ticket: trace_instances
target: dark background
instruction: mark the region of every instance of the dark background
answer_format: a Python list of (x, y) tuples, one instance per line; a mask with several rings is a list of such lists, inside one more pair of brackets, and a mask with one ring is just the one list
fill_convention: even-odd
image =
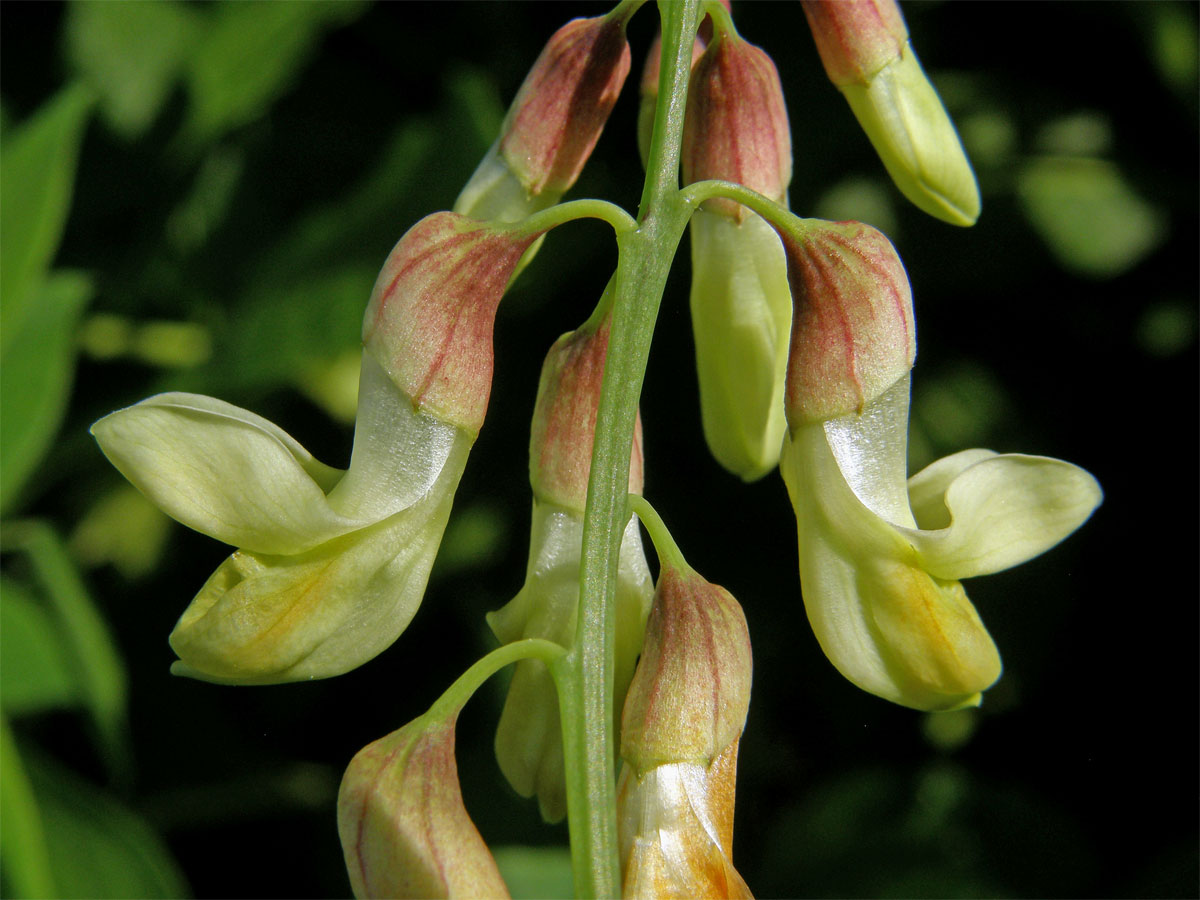
[[(776, 59), (789, 104), (796, 163), (790, 205), (802, 215), (866, 219), (888, 232), (908, 267), (921, 327), (915, 375), (912, 468), (969, 445), (1063, 457), (1095, 473), (1107, 496), (1092, 520), (1060, 547), (1021, 568), (967, 584), (1004, 657), (1006, 673), (978, 711), (932, 718), (884, 703), (845, 683), (821, 654), (803, 616), (791, 509), (777, 475), (746, 487), (709, 458), (700, 428), (687, 309), (688, 253), (680, 253), (663, 306), (643, 399), (647, 492), (692, 564), (743, 603), (755, 649), (755, 689), (740, 758), (735, 863), (758, 896), (1197, 896), (1196, 5), (1156, 3), (948, 3), (904, 5), (914, 44), (961, 130), (985, 200), (979, 225), (964, 231), (923, 216), (895, 191), (817, 59), (799, 3), (735, 3), (737, 27)], [(552, 340), (588, 315), (616, 258), (604, 225), (558, 228), (500, 308), (493, 402), (460, 490), (446, 544), (420, 613), (391, 651), (334, 681), (263, 688), (226, 688), (170, 677), (166, 634), (227, 548), (171, 524), (108, 529), (146, 550), (138, 565), (79, 530), (122, 485), (85, 432), (91, 420), (161, 389), (208, 392), (273, 419), (327, 463), (346, 465), (351, 434), (310, 387), (353, 348), (372, 277), (394, 242), (419, 216), (449, 206), (489, 144), (505, 107), (547, 37), (567, 18), (604, 12), (603, 5), (391, 3), (349, 8), (310, 30), (275, 87), (240, 113), (202, 118), (200, 64), (187, 61), (224, 7), (192, 5), (162, 101), (141, 126), (121, 128), (101, 108), (84, 135), (71, 211), (55, 265), (89, 271), (95, 282), (66, 418), (52, 448), (9, 512), (50, 521), (69, 544), (128, 671), (128, 769), (115, 778), (76, 708), (10, 715), (23, 757), (65, 768), (161, 834), (187, 891), (199, 897), (347, 895), (333, 816), (343, 766), (360, 747), (420, 714), (458, 673), (492, 645), (482, 617), (520, 589), (528, 529), (527, 431), (541, 357)], [(5, 3), (0, 41), (0, 89), (7, 132), (74, 78), (95, 76), (95, 56), (78, 51), (81, 7)], [(505, 785), (490, 753), (503, 684), (484, 688), (459, 724), (459, 764), (467, 806), (490, 844), (566, 844), (565, 826), (549, 826)], [(642, 186), (634, 136), (641, 57), (656, 27), (649, 7), (630, 26), (635, 69), (573, 197), (601, 196), (634, 211)], [(101, 348), (94, 315), (191, 324), (202, 348), (191, 355)], [(211, 69), (235, 85), (276, 61), (237, 43)], [(31, 579), (19, 555), (5, 555), (6, 572)]]

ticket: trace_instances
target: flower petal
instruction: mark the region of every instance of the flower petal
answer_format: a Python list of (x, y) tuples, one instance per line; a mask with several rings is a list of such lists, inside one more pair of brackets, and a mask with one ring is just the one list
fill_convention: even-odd
[[(807, 616), (824, 653), (844, 676), (862, 689), (888, 700), (917, 709), (950, 709), (979, 702), (978, 694), (992, 684), (1001, 673), (997, 649), (958, 582), (930, 576), (908, 538), (921, 532), (896, 527), (868, 508), (848, 482), (834, 437), (826, 426), (800, 427), (785, 443), (780, 466), (796, 512), (802, 588)], [(857, 472), (856, 477), (865, 484), (871, 480)]]
[(938, 482), (947, 482), (943, 500), (950, 519), (948, 526), (934, 531), (899, 529), (910, 539), (931, 574), (946, 579), (964, 578), (1000, 571), (1031, 559), (1063, 540), (1086, 520), (1103, 499), (1100, 486), (1090, 474), (1075, 465), (1049, 458), (1014, 454), (986, 457), (962, 469), (953, 479), (945, 477), (953, 467), (965, 462), (964, 453), (941, 462), (943, 471), (913, 476), (923, 497), (921, 504), (926, 517), (930, 506), (928, 493)]
[(180, 660), (171, 667), (174, 673), (220, 683), (267, 684), (334, 676), (359, 666), (387, 648), (405, 628), (419, 607), (472, 440), (463, 433), (437, 483), (420, 501), (385, 520), (338, 537), (301, 554), (281, 556), (237, 551), (215, 571), (183, 614), (169, 639)]
[(329, 507), (324, 492), (340, 478), (339, 472), (318, 462), (292, 438), (266, 419), (220, 400), (195, 394), (169, 393), (157, 395), (100, 419), (91, 429), (107, 458), (144, 494), (167, 513), (189, 527), (227, 543), (260, 553), (299, 553), (359, 526), (363, 523), (339, 515)]
[(983, 449), (969, 449), (952, 454), (930, 464), (907, 480), (907, 490), (911, 511), (918, 527), (927, 530), (941, 529), (950, 525), (950, 515), (945, 503), (945, 494), (950, 485), (963, 471), (981, 461), (999, 455), (992, 451)]

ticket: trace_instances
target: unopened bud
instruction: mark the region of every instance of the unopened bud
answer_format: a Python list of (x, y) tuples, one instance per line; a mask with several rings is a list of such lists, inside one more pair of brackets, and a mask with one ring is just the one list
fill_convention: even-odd
[(538, 235), (496, 225), (485, 225), (448, 211), (427, 216), (411, 228), (393, 248), (375, 284), (364, 319), (363, 340), (367, 353), (374, 357), (415, 406), (473, 434), (482, 426), (490, 394), (493, 366), (493, 326), (498, 305), (521, 256)]
[(338, 828), (353, 891), (357, 898), (465, 898), (510, 896), (492, 856), (464, 807), (455, 760), (455, 716), (444, 720), (421, 718), (364, 748), (353, 758), (342, 780), (338, 798)]
[(505, 119), (499, 139), (460, 194), (454, 210), (476, 218), (515, 221), (555, 203), (574, 184), (600, 136), (630, 68), (630, 52), (621, 18), (597, 17), (570, 21), (552, 36), (523, 83)]
[[(611, 315), (606, 315), (596, 324), (587, 324), (560, 337), (550, 349), (543, 366), (531, 429), (530, 452), (530, 480), (536, 497), (581, 512), (585, 507), (594, 438), (595, 424), (607, 354)], [(628, 490), (633, 493), (641, 493), (643, 482), (643, 458), (641, 448), (641, 416), (636, 422), (632, 448)]]
[(890, 241), (878, 230), (860, 223), (793, 219), (791, 226), (779, 229), (788, 263), (788, 275), (794, 307), (785, 401), (790, 428), (860, 411), (910, 370), (916, 354), (915, 326), (909, 282), (900, 259)]
[(821, 59), (830, 80), (839, 87), (854, 83), (866, 84), (886, 66), (899, 58), (908, 39), (908, 32), (901, 13), (894, 0), (801, 0)]
[(804, 7), (822, 61), (831, 80), (842, 91), (897, 187), (913, 203), (927, 213), (952, 224), (968, 227), (977, 220), (981, 206), (977, 182), (958, 136), (941, 101), (922, 68), (908, 38), (907, 30), (894, 0), (805, 0)]
[[(778, 202), (784, 201), (793, 171), (789, 123), (778, 72), (769, 56), (731, 31), (719, 31), (692, 70), (681, 156), (684, 183), (713, 179), (737, 182)], [(705, 208), (720, 212), (740, 222), (752, 213), (729, 199), (718, 198), (706, 201)]]
[(752, 674), (752, 661), (748, 629), (740, 605), (725, 589), (710, 583), (685, 565), (678, 565), (660, 554), (662, 567), (646, 630), (642, 654), (625, 702), (622, 721), (620, 754), (640, 774), (669, 763), (696, 762), (705, 767), (741, 735), (748, 709)]

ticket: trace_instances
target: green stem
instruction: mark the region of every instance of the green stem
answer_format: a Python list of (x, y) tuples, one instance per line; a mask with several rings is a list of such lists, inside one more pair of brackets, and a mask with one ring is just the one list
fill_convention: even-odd
[(686, 570), (690, 568), (662, 519), (652, 505), (640, 495), (630, 494), (628, 498), (629, 507), (638, 517), (650, 536), (660, 563), (660, 567), (667, 567), (679, 570)]
[(706, 200), (719, 197), (732, 200), (743, 205), (766, 220), (774, 226), (786, 227), (799, 221), (797, 217), (778, 203), (763, 195), (740, 184), (719, 180), (707, 180), (689, 184), (681, 193), (681, 199), (691, 207), (697, 207)]
[(637, 228), (637, 223), (625, 210), (613, 203), (599, 199), (585, 198), (557, 204), (532, 215), (521, 221), (518, 227), (521, 231), (533, 234), (543, 232), (568, 222), (583, 218), (595, 218), (608, 222), (618, 235)]
[(575, 642), (560, 664), (560, 694), (571, 842), (576, 894), (580, 897), (619, 897), (621, 886), (616, 822), (615, 743), (613, 732), (613, 665), (615, 646), (614, 610), (620, 543), (628, 514), (626, 505), (632, 438), (651, 339), (668, 272), (692, 209), (679, 198), (678, 180), (681, 139), (692, 48), (697, 22), (698, 0), (666, 0), (659, 5), (662, 27), (662, 49), (658, 102), (637, 229), (618, 232), (619, 261), (614, 279), (613, 317), (603, 384), (598, 408), (583, 535), (579, 616)]
[(529, 638), (502, 645), (474, 663), (436, 700), (425, 715), (430, 718), (442, 718), (449, 715), (456, 715), (484, 682), (503, 667), (522, 659), (532, 658), (539, 659), (553, 670), (555, 665), (565, 652), (559, 644), (543, 639)]

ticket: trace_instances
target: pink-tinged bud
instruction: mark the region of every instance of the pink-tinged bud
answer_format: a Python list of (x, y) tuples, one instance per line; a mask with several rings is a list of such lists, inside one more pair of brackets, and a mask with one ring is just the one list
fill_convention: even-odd
[(899, 190), (920, 209), (953, 225), (973, 225), (980, 213), (980, 194), (971, 166), (948, 114), (915, 55), (895, 0), (805, 0), (804, 7), (818, 50), (831, 81), (840, 89)]
[(622, 20), (599, 17), (569, 21), (552, 36), (523, 83), (506, 120), (499, 146), (502, 157), (530, 194), (563, 193), (574, 183), (595, 146), (630, 69), (630, 53)]
[(493, 326), (498, 305), (521, 256), (539, 234), (493, 225), (485, 225), (454, 213), (444, 212), (427, 216), (412, 227), (393, 248), (375, 284), (364, 319), (363, 340), (367, 353), (373, 356), (416, 406), (475, 435), (483, 422), (489, 398), (493, 367)]
[(794, 307), (785, 396), (786, 412), (790, 428), (857, 412), (910, 371), (916, 352), (915, 329), (910, 286), (903, 266), (890, 241), (875, 228), (856, 222), (835, 223), (794, 219), (791, 226), (779, 230), (787, 258), (788, 276)]
[[(611, 316), (607, 315), (597, 324), (587, 324), (560, 337), (550, 349), (543, 366), (531, 429), (530, 454), (530, 480), (536, 497), (582, 513), (585, 507), (597, 412), (607, 353)], [(643, 464), (641, 422), (639, 415), (634, 432), (628, 487), (630, 492), (640, 494), (643, 486)]]
[(827, 75), (835, 85), (866, 84), (889, 63), (900, 57), (908, 39), (908, 32), (897, 4), (892, 0), (802, 0), (805, 13)]
[(421, 718), (362, 749), (352, 760), (342, 780), (338, 798), (338, 828), (353, 891), (358, 898), (465, 898), (510, 896), (493, 858), (464, 807), (455, 762), (455, 716), (445, 719)]
[[(784, 202), (792, 172), (792, 155), (788, 117), (778, 73), (769, 56), (731, 31), (719, 32), (692, 70), (682, 146), (683, 179), (686, 184), (714, 178), (739, 183), (778, 202)], [(705, 206), (742, 222), (750, 211), (728, 199), (707, 200)]]
[(640, 774), (669, 763), (697, 762), (706, 767), (741, 735), (747, 714), (752, 676), (752, 657), (747, 625), (739, 603), (723, 588), (712, 584), (684, 564), (678, 566), (660, 552), (661, 572), (648, 622), (640, 660), (625, 701), (622, 719), (620, 756)]

